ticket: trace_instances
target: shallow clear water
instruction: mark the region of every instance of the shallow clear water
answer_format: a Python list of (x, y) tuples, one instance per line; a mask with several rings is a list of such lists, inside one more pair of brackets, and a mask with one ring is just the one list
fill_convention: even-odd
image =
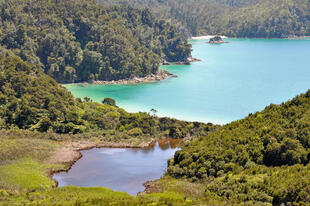
[(305, 92), (310, 88), (310, 40), (254, 39), (228, 39), (229, 44), (214, 45), (206, 44), (206, 40), (199, 40), (191, 41), (193, 48), (193, 56), (202, 60), (201, 62), (195, 62), (190, 65), (170, 66), (162, 66), (168, 71), (178, 75), (178, 78), (173, 78), (156, 83), (133, 85), (89, 85), (85, 87), (74, 85), (64, 85), (77, 97), (89, 97), (95, 101), (100, 101), (107, 97), (115, 98), (118, 105), (132, 112), (143, 111), (149, 111), (153, 108), (158, 110), (158, 116), (168, 116), (186, 120), (219, 123), (226, 123), (240, 119), (251, 113), (261, 110), (272, 102), (277, 104), (292, 98), (298, 94)]
[(169, 142), (158, 143), (153, 147), (143, 149), (121, 148), (104, 148), (87, 150), (82, 152), (83, 157), (75, 163), (69, 171), (58, 173), (53, 176), (58, 182), (58, 187), (63, 187), (69, 185), (94, 187), (95, 186), (102, 186), (110, 188), (114, 190), (126, 192), (132, 195), (136, 195), (138, 192), (142, 192), (145, 189), (143, 185), (146, 181), (159, 179), (166, 171), (167, 167), (167, 160), (173, 157), (174, 153), (179, 149), (175, 146), (181, 141), (175, 140), (169, 140)]

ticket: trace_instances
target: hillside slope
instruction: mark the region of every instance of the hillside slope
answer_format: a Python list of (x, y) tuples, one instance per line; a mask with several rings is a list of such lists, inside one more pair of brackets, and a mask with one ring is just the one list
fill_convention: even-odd
[(114, 138), (123, 138), (128, 140), (139, 138), (150, 139), (162, 137), (182, 138), (188, 136), (202, 134), (207, 132), (214, 127), (212, 124), (208, 125), (204, 124), (187, 122), (168, 118), (159, 118), (148, 113), (129, 113), (115, 105), (106, 99), (102, 104), (93, 102), (88, 98), (82, 99), (74, 99), (71, 93), (37, 67), (31, 65), (14, 56), (5, 57), (0, 55), (0, 129), (9, 129), (14, 128), (31, 130), (43, 132), (52, 131), (61, 134), (91, 133), (95, 136), (102, 136)]
[(225, 199), (232, 201), (246, 201), (269, 202), (277, 205), (282, 203), (295, 202), (310, 202), (309, 178), (310, 170), (309, 164), (310, 160), (310, 90), (304, 94), (300, 95), (289, 101), (280, 105), (271, 105), (265, 108), (262, 112), (258, 112), (238, 121), (233, 122), (224, 126), (220, 129), (196, 140), (184, 147), (183, 150), (176, 152), (174, 159), (170, 162), (169, 173), (176, 177), (183, 177), (192, 178), (195, 180), (203, 180), (207, 181), (206, 190)]
[(123, 8), (115, 12), (116, 8), (110, 11), (100, 6), (93, 0), (84, 1), (80, 0), (52, 1), (44, 0), (14, 0), (0, 2), (1, 15), (0, 32), (0, 44), (13, 52), (27, 62), (42, 67), (46, 73), (53, 77), (57, 81), (63, 83), (87, 81), (92, 80), (114, 80), (145, 76), (157, 73), (160, 61), (187, 61), (191, 51), (190, 46), (173, 27), (166, 23), (158, 21), (147, 10), (134, 10), (130, 8)]
[(176, 204), (185, 204), (186, 200), (182, 195), (173, 193), (156, 194), (134, 197), (124, 193), (117, 192), (104, 188), (86, 188), (74, 187), (56, 188), (56, 183), (49, 177), (53, 171), (66, 170), (80, 157), (79, 150), (95, 147), (145, 147), (157, 139), (166, 138), (183, 138), (192, 139), (215, 130), (220, 126), (195, 122), (188, 122), (167, 118), (159, 118), (148, 113), (129, 113), (115, 105), (113, 99), (105, 99), (102, 104), (93, 102), (88, 98), (82, 99), (74, 99), (71, 93), (46, 74), (39, 68), (23, 61), (18, 57), (14, 56), (10, 51), (0, 48), (0, 205), (117, 205), (146, 205), (158, 203), (159, 205)]
[(187, 37), (210, 34), (219, 34), (234, 37), (254, 37), (267, 38), (295, 36), (310, 36), (310, 0), (272, 0), (268, 1), (264, 0), (193, 0), (182, 1), (180, 0), (174, 1), (173, 0), (163, 1), (156, 0), (150, 1), (143, 0), (135, 1), (122, 1), (98, 0), (102, 5), (119, 4), (127, 4), (137, 6), (150, 8), (151, 10), (158, 18), (173, 22), (182, 33)]

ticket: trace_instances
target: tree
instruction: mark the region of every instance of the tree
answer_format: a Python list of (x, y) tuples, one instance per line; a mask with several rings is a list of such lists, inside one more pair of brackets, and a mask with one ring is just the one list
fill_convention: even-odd
[(102, 104), (107, 104), (111, 106), (116, 106), (116, 101), (114, 99), (107, 97), (108, 98), (104, 98), (104, 101), (103, 99)]
[(92, 102), (92, 100), (88, 97), (84, 97), (84, 101), (87, 102)]
[(159, 112), (155, 109), (153, 108), (149, 111), (154, 114), (152, 115), (155, 116), (156, 116), (156, 113)]

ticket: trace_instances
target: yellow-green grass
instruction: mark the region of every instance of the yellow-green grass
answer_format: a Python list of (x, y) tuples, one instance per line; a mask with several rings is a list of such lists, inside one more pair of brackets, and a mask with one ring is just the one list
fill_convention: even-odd
[(62, 188), (42, 190), (34, 192), (15, 194), (11, 195), (0, 190), (0, 206), (9, 205), (40, 205), (44, 206), (53, 205), (81, 205), (85, 206), (96, 205), (110, 205), (108, 206), (117, 205), (123, 206), (138, 205), (147, 205), (151, 206), (168, 205), (202, 205), (192, 200), (187, 199), (180, 195), (173, 193), (159, 193), (134, 197), (126, 193), (122, 192), (113, 191), (109, 189), (101, 187), (94, 187), (90, 188), (84, 187), (67, 186)]
[(187, 205), (185, 198), (181, 195), (174, 193), (160, 194), (144, 195), (140, 197), (134, 197), (122, 192), (116, 192), (106, 188), (101, 187), (91, 188), (73, 187), (55, 188), (56, 184), (49, 176), (50, 171), (64, 168), (68, 165), (62, 165), (48, 164), (49, 160), (56, 149), (63, 146), (65, 142), (38, 138), (16, 137), (13, 135), (8, 134), (6, 135), (0, 135), (0, 205)]
[(55, 182), (50, 179), (47, 175), (48, 171), (52, 168), (55, 169), (64, 167), (61, 165), (54, 165), (39, 163), (32, 159), (28, 158), (23, 159), (14, 161), (9, 164), (3, 165), (0, 166), (0, 188), (6, 189), (8, 190), (29, 191), (41, 189), (46, 189), (51, 188), (55, 186)]
[(177, 179), (166, 175), (161, 179), (155, 182), (155, 188), (152, 194), (142, 194), (135, 197), (131, 196), (126, 193), (116, 192), (102, 187), (90, 188), (73, 187), (55, 188), (55, 183), (48, 175), (50, 171), (64, 168), (68, 165), (62, 165), (48, 164), (50, 158), (56, 149), (64, 146), (64, 142), (52, 140), (31, 138), (15, 138), (10, 136), (4, 137), (0, 135), (0, 205), (116, 205), (230, 205), (232, 204), (237, 205), (241, 204), (252, 205), (271, 205), (274, 198), (285, 199), (293, 195), (296, 200), (306, 200), (310, 202), (308, 195), (310, 190), (310, 165), (300, 165), (276, 167), (268, 167), (254, 164), (250, 167), (236, 173), (230, 172), (216, 178), (210, 177), (194, 182), (188, 179), (183, 178)]
[(177, 179), (173, 178), (168, 175), (166, 175), (160, 179), (155, 181), (154, 184), (158, 186), (158, 191), (156, 192), (165, 192), (170, 193), (172, 192), (189, 198), (202, 198), (204, 193), (204, 188), (203, 184), (199, 183), (194, 183), (188, 180), (184, 179)]
[[(176, 179), (168, 175), (164, 175), (161, 179), (157, 180), (152, 183), (154, 188), (149, 190), (156, 193), (147, 194), (146, 196), (155, 197), (169, 197), (174, 199), (173, 202), (176, 202), (182, 198), (184, 199), (185, 204), (192, 205), (231, 205), (227, 201), (219, 198), (215, 196), (206, 196), (206, 191), (205, 182), (193, 182), (185, 178)], [(142, 193), (141, 196), (145, 196), (145, 193)]]
[(64, 168), (64, 165), (53, 165), (45, 163), (48, 158), (53, 154), (54, 150), (60, 146), (60, 144), (54, 141), (41, 139), (15, 138), (11, 136), (0, 136), (0, 189), (4, 189), (10, 191), (32, 191), (34, 190), (51, 188), (55, 186), (55, 182), (48, 176), (50, 170), (55, 170), (59, 169)]
[(10, 161), (16, 160), (27, 157), (34, 159), (38, 161), (43, 161), (48, 158), (51, 154), (59, 145), (59, 142), (41, 139), (20, 138), (8, 137), (6, 137), (0, 136), (0, 163), (1, 165), (10, 163)]
[[(99, 187), (91, 188), (85, 188), (79, 187), (69, 186), (63, 188), (43, 190), (29, 193), (24, 193), (17, 195), (9, 196), (7, 195), (2, 197), (3, 206), (4, 205), (14, 204), (19, 205), (23, 204), (30, 205), (121, 205), (118, 203), (125, 203), (123, 205), (129, 205), (129, 203), (135, 200), (135, 198), (125, 193), (119, 192), (115, 192), (109, 189)], [(115, 204), (112, 203), (115, 202)]]

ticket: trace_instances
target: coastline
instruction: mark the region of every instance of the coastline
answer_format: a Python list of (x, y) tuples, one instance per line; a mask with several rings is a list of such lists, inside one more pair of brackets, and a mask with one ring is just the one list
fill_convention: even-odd
[(222, 41), (218, 42), (205, 42), (208, 44), (220, 44), (231, 43), (229, 42)]
[[(86, 85), (90, 84), (101, 85), (127, 85), (134, 84), (149, 83), (158, 82), (167, 79), (171, 78), (175, 78), (178, 76), (165, 70), (159, 69), (157, 74), (151, 74), (144, 77), (137, 77), (125, 79), (117, 80), (106, 81), (102, 80), (93, 80), (88, 82), (70, 83), (68, 84), (75, 84)], [(189, 57), (187, 62), (163, 62), (162, 66), (163, 65), (190, 65), (191, 62), (197, 62), (202, 60), (193, 57)]]
[[(189, 38), (188, 40), (205, 40), (216, 37), (217, 36), (219, 35), (207, 35), (205, 36), (198, 36)], [(222, 38), (227, 38), (229, 37), (223, 36), (219, 36)]]
[(164, 70), (159, 70), (157, 74), (154, 74), (148, 75), (145, 77), (137, 77), (126, 79), (118, 80), (106, 81), (98, 80), (94, 80), (89, 82), (73, 83), (71, 84), (82, 84), (86, 85), (90, 84), (105, 85), (115, 85), (117, 84), (122, 85), (133, 84), (148, 83), (157, 82), (166, 79), (170, 78), (177, 77), (177, 75), (170, 73)]
[[(165, 144), (169, 143), (171, 147), (178, 147), (184, 142), (185, 138), (181, 139), (162, 138), (156, 138), (146, 142), (143, 141), (136, 145), (131, 143), (113, 142), (96, 143), (89, 141), (77, 141), (63, 142), (63, 147), (56, 149), (51, 157), (49, 158), (48, 163), (55, 164), (59, 164), (65, 166), (60, 169), (51, 169), (47, 172), (47, 176), (55, 183), (55, 187), (58, 188), (58, 181), (52, 177), (54, 174), (62, 172), (68, 172), (77, 161), (83, 157), (81, 151), (88, 150), (96, 148), (141, 148), (139, 149), (154, 147), (156, 142)], [(149, 180), (142, 184), (145, 188), (145, 190), (137, 194), (137, 195), (141, 193), (147, 192), (148, 188), (146, 185), (151, 182), (157, 181), (155, 180)]]
[(191, 57), (190, 58), (189, 56), (188, 61), (184, 62), (164, 62), (163, 65), (190, 65), (191, 62), (198, 62), (203, 60), (197, 58)]
[(229, 43), (231, 42), (223, 41), (216, 41), (214, 42), (205, 42), (208, 44), (222, 44)]
[[(280, 39), (295, 40), (299, 40), (310, 39), (310, 36), (296, 36), (280, 37), (270, 37), (272, 38), (264, 37), (233, 37), (223, 36), (219, 36), (223, 39), (224, 38), (235, 38), (239, 39), (237, 38), (246, 39)], [(199, 36), (193, 37), (188, 38), (189, 42), (191, 40), (207, 40), (211, 38), (215, 38), (213, 37), (218, 36), (220, 35), (207, 35), (203, 36)]]
[(82, 141), (64, 142), (64, 146), (57, 149), (56, 149), (47, 162), (51, 164), (59, 165), (63, 165), (64, 167), (60, 169), (51, 169), (47, 171), (47, 175), (54, 183), (55, 181), (55, 186), (57, 189), (58, 185), (58, 184), (57, 180), (53, 178), (53, 175), (57, 173), (64, 172), (68, 172), (77, 161), (83, 157), (81, 151), (97, 148), (146, 148), (151, 146), (155, 144), (155, 142), (159, 140), (158, 139), (154, 139), (148, 142), (141, 142), (141, 143), (137, 145), (128, 143), (124, 143), (120, 142), (119, 143), (113, 142), (96, 143), (89, 141)]

